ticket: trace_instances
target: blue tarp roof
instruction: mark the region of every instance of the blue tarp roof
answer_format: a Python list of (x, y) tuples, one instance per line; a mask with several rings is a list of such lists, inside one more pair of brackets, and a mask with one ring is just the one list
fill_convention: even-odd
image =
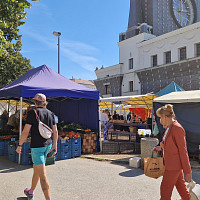
[(176, 84), (173, 80), (169, 85), (164, 88), (157, 93), (155, 94), (158, 96), (162, 96), (168, 94), (172, 92), (180, 91), (184, 91), (183, 87), (182, 89), (178, 84)]
[(34, 97), (36, 93), (42, 93), (46, 95), (48, 97), (72, 97), (76, 98), (95, 99), (99, 99), (99, 91), (97, 90), (92, 89), (76, 83), (68, 79), (54, 71), (46, 65), (42, 65), (42, 66), (35, 68), (32, 69), (16, 80), (4, 87), (0, 89), (0, 98), (3, 97), (9, 97), (7, 98), (16, 97)]

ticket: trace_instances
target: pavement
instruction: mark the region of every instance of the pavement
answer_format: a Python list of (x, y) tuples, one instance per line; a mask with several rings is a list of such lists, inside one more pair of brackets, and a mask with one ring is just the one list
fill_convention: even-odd
[[(80, 156), (83, 158), (92, 159), (100, 161), (105, 161), (122, 164), (129, 164), (129, 159), (133, 157), (138, 157), (141, 155), (137, 154), (103, 154), (97, 153), (95, 154), (87, 154)], [(196, 160), (192, 158), (190, 158), (190, 162), (192, 169), (200, 169), (200, 163)]]
[[(126, 164), (121, 164), (109, 161), (101, 162), (91, 159), (75, 158), (65, 160), (57, 161), (55, 165), (51, 165), (47, 166), (47, 174), (50, 184), (50, 191), (52, 200), (76, 200), (80, 199), (83, 200), (124, 200), (122, 199), (131, 200), (159, 200), (159, 189), (162, 178), (154, 179), (146, 177), (142, 169), (137, 169), (131, 168)], [(0, 200), (26, 200), (23, 190), (27, 187), (30, 187), (32, 174), (32, 166), (25, 166), (19, 165), (8, 160), (7, 157), (0, 157)], [(44, 200), (44, 197), (39, 183), (35, 191), (35, 200)], [(193, 179), (198, 183), (200, 183), (200, 170), (193, 169)], [(175, 188), (172, 196), (172, 200), (180, 200), (180, 197)], [(124, 158), (118, 158), (123, 160)]]

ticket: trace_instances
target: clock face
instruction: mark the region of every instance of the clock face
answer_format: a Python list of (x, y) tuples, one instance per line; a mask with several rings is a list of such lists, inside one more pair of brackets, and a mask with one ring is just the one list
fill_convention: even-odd
[(177, 27), (183, 27), (189, 25), (193, 23), (195, 18), (195, 13), (194, 2), (193, 4), (192, 0), (172, 0), (172, 14), (176, 24), (179, 26)]

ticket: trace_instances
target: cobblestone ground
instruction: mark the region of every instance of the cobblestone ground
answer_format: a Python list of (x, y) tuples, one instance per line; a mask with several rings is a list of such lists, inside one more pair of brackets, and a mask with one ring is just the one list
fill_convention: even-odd
[[(75, 200), (79, 199), (84, 200), (133, 200), (159, 200), (159, 187), (162, 178), (157, 179), (153, 179), (146, 177), (141, 169), (133, 169), (126, 165), (121, 165), (108, 162), (103, 162), (87, 159), (76, 158), (67, 160), (59, 161), (54, 165), (47, 166), (47, 170), (52, 200)], [(23, 193), (24, 187), (30, 187), (32, 172), (32, 166), (20, 166), (15, 163), (8, 161), (6, 157), (0, 157), (0, 200), (26, 200)], [(39, 184), (35, 191), (35, 200), (41, 200), (45, 199)], [(193, 177), (196, 182), (200, 183), (200, 170), (193, 170)], [(176, 189), (173, 192), (172, 200), (180, 199)]]

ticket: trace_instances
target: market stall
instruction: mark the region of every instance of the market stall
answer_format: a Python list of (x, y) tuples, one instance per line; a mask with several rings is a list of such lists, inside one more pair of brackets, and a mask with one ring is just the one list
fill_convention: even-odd
[[(159, 107), (160, 107), (166, 104), (171, 104), (174, 106), (174, 110), (176, 117), (178, 121), (184, 128), (186, 132), (187, 146), (189, 154), (192, 155), (198, 156), (199, 155), (200, 135), (200, 125), (199, 121), (200, 117), (200, 90), (195, 90), (193, 91), (187, 91), (173, 92), (169, 94), (156, 98), (153, 102), (154, 113)], [(160, 124), (159, 120), (156, 115), (156, 122), (157, 122), (160, 133), (164, 132), (163, 131), (163, 129)]]
[(68, 123), (74, 122), (86, 127), (94, 130), (98, 130), (99, 126), (99, 118), (98, 107), (99, 91), (88, 88), (84, 86), (78, 84), (68, 79), (57, 73), (50, 68), (45, 65), (29, 70), (28, 72), (16, 80), (4, 87), (0, 89), (0, 100), (16, 100), (20, 101), (20, 131), (19, 135), (21, 135), (22, 129), (22, 102), (30, 102), (36, 93), (42, 93), (46, 95), (49, 103), (48, 108), (52, 110), (58, 117), (59, 121), (64, 121)]
[[(113, 120), (112, 122), (114, 127), (114, 129), (109, 131), (110, 136), (111, 134), (111, 140), (114, 134), (115, 136), (116, 134), (116, 142), (119, 142), (118, 140), (118, 136), (121, 135), (125, 135), (129, 136), (129, 141), (132, 145), (132, 146), (136, 144), (136, 142), (140, 140), (140, 137), (138, 137), (139, 133), (141, 135), (145, 135), (146, 133), (151, 134), (151, 131), (145, 131), (145, 129), (148, 129), (152, 127), (153, 121), (148, 119), (153, 116), (152, 115), (152, 102), (156, 95), (152, 94), (147, 94), (145, 95), (124, 96), (117, 97), (101, 98), (100, 101), (100, 105), (105, 108), (105, 105), (109, 105), (110, 107), (114, 108), (117, 106), (112, 106), (113, 103), (113, 105), (117, 105), (121, 104), (122, 106), (123, 107), (127, 109), (129, 105), (130, 106), (129, 111), (130, 112), (131, 107), (134, 111), (135, 108), (142, 109), (147, 109), (148, 116), (147, 114), (146, 117), (147, 117), (145, 120), (135, 119), (131, 122), (126, 120), (126, 116), (123, 117), (123, 120)], [(104, 153), (106, 151), (102, 150), (104, 147), (110, 145), (105, 143), (104, 142), (103, 144), (101, 140), (101, 149)], [(134, 142), (133, 144), (131, 139), (133, 137)], [(115, 144), (113, 143), (112, 145), (116, 145), (116, 143)], [(148, 114), (151, 113), (151, 116)], [(139, 130), (139, 129), (143, 129), (144, 130)], [(116, 147), (113, 148), (117, 149)]]

